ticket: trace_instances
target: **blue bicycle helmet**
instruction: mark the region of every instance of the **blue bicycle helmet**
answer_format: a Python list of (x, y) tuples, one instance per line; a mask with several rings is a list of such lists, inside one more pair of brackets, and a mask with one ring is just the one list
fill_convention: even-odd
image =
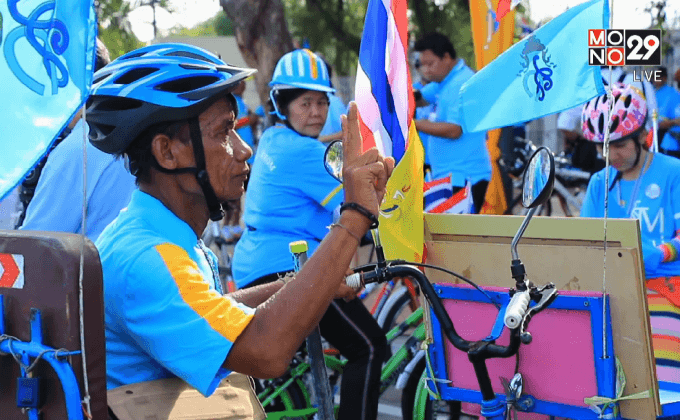
[(328, 71), (325, 63), (318, 55), (307, 49), (300, 49), (289, 52), (280, 58), (274, 70), (273, 76), (269, 85), (271, 88), (270, 97), (274, 107), (274, 112), (280, 119), (285, 120), (285, 116), (281, 114), (277, 104), (276, 97), (278, 91), (285, 89), (304, 89), (329, 93), (334, 93), (335, 89), (331, 85)]
[(197, 116), (211, 105), (214, 99), (230, 92), (243, 80), (255, 73), (254, 69), (240, 68), (229, 65), (213, 54), (198, 47), (182, 44), (156, 44), (133, 51), (118, 58), (95, 74), (91, 94), (87, 104), (87, 121), (90, 127), (89, 138), (93, 145), (106, 153), (121, 154), (146, 129), (158, 123), (185, 120)]
[(188, 120), (196, 166), (170, 170), (162, 167), (153, 159), (152, 164), (159, 171), (170, 174), (193, 173), (204, 194), (211, 220), (218, 221), (224, 217), (224, 212), (211, 184), (206, 169), (203, 143), (198, 116), (219, 98), (226, 97), (230, 100), (236, 113), (236, 99), (229, 93), (241, 82), (257, 70), (234, 67), (227, 64), (216, 56), (200, 48), (183, 44), (157, 44), (133, 51), (120, 57), (94, 75), (93, 88), (87, 103), (87, 122), (90, 128), (89, 137), (93, 145), (104, 152), (112, 154), (123, 154), (140, 135), (155, 124)]

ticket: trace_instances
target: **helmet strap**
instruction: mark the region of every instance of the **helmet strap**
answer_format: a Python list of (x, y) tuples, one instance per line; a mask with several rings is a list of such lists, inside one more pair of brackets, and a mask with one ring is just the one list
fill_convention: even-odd
[(196, 167), (194, 172), (197, 180), (203, 192), (209, 211), (209, 216), (212, 221), (220, 221), (224, 216), (224, 212), (211, 184), (209, 178), (206, 168), (205, 157), (201, 132), (198, 117), (193, 117), (189, 119), (190, 135), (193, 147), (195, 162), (196, 160)]
[(274, 110), (271, 114), (273, 114), (283, 121), (287, 120), (286, 116), (281, 113), (278, 107), (278, 105), (274, 95), (275, 89), (271, 89), (269, 94)]

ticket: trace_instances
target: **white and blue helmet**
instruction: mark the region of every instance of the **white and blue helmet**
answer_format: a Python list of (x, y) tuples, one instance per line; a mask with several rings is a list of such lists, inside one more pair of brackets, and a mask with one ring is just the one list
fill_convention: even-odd
[(275, 68), (272, 79), (269, 85), (271, 88), (270, 96), (276, 113), (278, 117), (285, 120), (285, 116), (280, 113), (274, 97), (275, 93), (279, 90), (288, 89), (304, 89), (324, 92), (333, 94), (335, 90), (331, 85), (329, 74), (325, 62), (315, 53), (307, 49), (298, 49), (284, 55), (278, 62)]

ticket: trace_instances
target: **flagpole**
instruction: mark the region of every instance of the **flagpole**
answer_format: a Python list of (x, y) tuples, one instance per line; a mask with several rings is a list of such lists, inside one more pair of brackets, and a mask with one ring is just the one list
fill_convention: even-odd
[[(603, 358), (608, 359), (607, 345), (606, 326), (607, 301), (606, 276), (607, 248), (607, 227), (609, 192), (609, 144), (611, 116), (613, 109), (612, 75), (613, 71), (611, 64), (609, 67), (609, 81), (606, 90), (608, 106), (604, 137), (603, 150), (605, 161), (605, 184), (603, 234), (603, 246), (604, 250), (603, 261), (603, 278), (602, 283), (603, 305), (603, 323), (602, 327), (603, 349)], [(609, 28), (613, 28), (613, 12), (614, 0), (610, 0), (609, 6), (610, 10)]]

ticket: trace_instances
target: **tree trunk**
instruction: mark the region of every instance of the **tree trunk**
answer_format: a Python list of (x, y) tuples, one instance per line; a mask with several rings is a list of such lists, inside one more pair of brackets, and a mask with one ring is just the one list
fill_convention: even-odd
[(220, 0), (220, 4), (235, 26), (235, 36), (240, 51), (248, 66), (258, 69), (255, 78), (259, 97), (263, 105), (267, 103), (269, 96), (269, 89), (268, 84), (271, 80), (276, 63), (286, 53), (294, 49), (293, 42), (285, 19), (284, 8), (281, 0)]

